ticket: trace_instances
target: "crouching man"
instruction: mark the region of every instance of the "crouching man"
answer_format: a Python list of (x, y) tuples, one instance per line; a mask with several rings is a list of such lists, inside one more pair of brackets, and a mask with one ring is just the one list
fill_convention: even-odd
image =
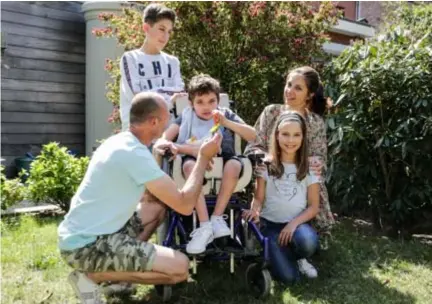
[[(60, 251), (63, 258), (74, 269), (68, 279), (82, 304), (102, 303), (99, 282), (124, 282), (144, 284), (173, 284), (186, 280), (188, 276), (189, 260), (185, 255), (177, 251), (150, 243), (148, 239), (163, 218), (165, 205), (182, 214), (191, 214), (202, 188), (204, 173), (209, 162), (219, 150), (222, 136), (216, 135), (202, 146), (195, 166), (184, 187), (180, 191), (172, 179), (161, 170), (148, 148), (154, 139), (160, 138), (169, 121), (170, 115), (163, 97), (155, 93), (138, 93), (133, 99), (130, 112), (130, 126), (128, 130), (115, 135), (104, 141), (94, 154), (84, 178), (72, 200), (70, 209), (58, 229)], [(135, 213), (137, 203), (145, 190), (163, 203), (156, 203), (144, 200), (139, 214)], [(176, 149), (171, 143), (160, 140), (153, 148), (160, 150), (169, 148), (175, 155)]]

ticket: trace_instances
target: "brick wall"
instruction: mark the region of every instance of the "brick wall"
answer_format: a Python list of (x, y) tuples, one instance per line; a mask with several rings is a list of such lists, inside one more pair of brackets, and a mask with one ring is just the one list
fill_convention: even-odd
[(377, 27), (381, 24), (383, 16), (384, 11), (383, 4), (379, 2), (375, 1), (366, 2), (364, 1), (359, 1), (360, 8), (359, 11), (359, 19), (361, 18), (365, 18), (368, 20), (369, 24), (374, 25), (372, 26)]

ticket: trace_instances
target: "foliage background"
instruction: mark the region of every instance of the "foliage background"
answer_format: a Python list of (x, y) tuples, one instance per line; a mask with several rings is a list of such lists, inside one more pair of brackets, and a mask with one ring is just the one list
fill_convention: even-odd
[(382, 33), (370, 41), (356, 43), (328, 65), (325, 73), (327, 94), (336, 101), (333, 113), (328, 119), (329, 151), (329, 171), (328, 182), (333, 203), (338, 205), (341, 212), (351, 213), (355, 211), (366, 212), (372, 216), (379, 227), (390, 225), (395, 233), (408, 229), (414, 232), (426, 229), (432, 231), (432, 45), (432, 8), (430, 5), (403, 6), (389, 16), (390, 23)]
[[(237, 112), (249, 123), (253, 124), (264, 107), (270, 103), (281, 103), (285, 76), (291, 68), (303, 65), (318, 65), (317, 59), (324, 60), (322, 45), (327, 39), (326, 32), (336, 21), (337, 10), (328, 2), (323, 2), (319, 8), (314, 10), (305, 2), (267, 2), (263, 1), (229, 2), (218, 1), (208, 2), (187, 2), (167, 2), (163, 3), (175, 10), (178, 18), (175, 27), (175, 31), (165, 51), (178, 57), (181, 63), (181, 70), (185, 82), (198, 73), (206, 73), (220, 80), (222, 87), (236, 103)], [(142, 9), (148, 2), (143, 2), (141, 6), (125, 7), (123, 15), (103, 14), (99, 17), (108, 25), (104, 28), (94, 29), (93, 33), (99, 37), (114, 36), (126, 50), (140, 48), (144, 40), (142, 28)], [(120, 75), (119, 58), (114, 60), (107, 59), (106, 68), (113, 81), (108, 84), (108, 99), (114, 104), (114, 110), (109, 120), (117, 126), (119, 121), (118, 108)]]
[(89, 162), (89, 157), (76, 157), (67, 152), (67, 147), (61, 147), (56, 141), (43, 146), (41, 153), (31, 165), (30, 174), (26, 183), (28, 190), (28, 198), (36, 203), (42, 202), (58, 206), (66, 212), (69, 210), (71, 199), (77, 190), (86, 172)]

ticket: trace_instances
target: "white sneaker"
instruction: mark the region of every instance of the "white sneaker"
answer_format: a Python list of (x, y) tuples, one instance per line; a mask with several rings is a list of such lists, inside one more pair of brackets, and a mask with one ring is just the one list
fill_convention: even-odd
[(205, 251), (207, 245), (213, 241), (214, 239), (212, 227), (211, 225), (205, 225), (207, 226), (202, 226), (194, 230), (191, 234), (192, 239), (189, 242), (186, 247), (186, 249), (187, 253), (192, 254), (199, 254)]
[(318, 273), (316, 268), (305, 259), (301, 259), (297, 261), (300, 273), (301, 273), (307, 277), (308, 278), (316, 278), (318, 277)]
[(226, 222), (225, 219), (226, 216), (217, 216), (213, 215), (212, 217), (211, 215), (211, 221), (213, 229), (214, 238), (218, 238), (231, 235), (231, 231)]
[(136, 293), (137, 290), (136, 285), (129, 283), (118, 283), (114, 284), (111, 284), (106, 286), (102, 288), (102, 290), (105, 296), (110, 297), (111, 297), (117, 294), (132, 294)]
[(80, 304), (104, 304), (101, 295), (100, 291), (99, 286), (88, 278), (84, 273), (75, 270), (69, 274), (68, 279), (75, 292), (76, 296), (80, 299)]

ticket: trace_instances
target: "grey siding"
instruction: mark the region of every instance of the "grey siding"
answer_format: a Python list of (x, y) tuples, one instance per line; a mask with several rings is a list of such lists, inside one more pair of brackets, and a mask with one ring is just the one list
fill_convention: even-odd
[(1, 1), (1, 30), (6, 42), (6, 49), (2, 57), (1, 74), (1, 153), (8, 168), (9, 176), (13, 171), (13, 160), (29, 151), (38, 154), (42, 145), (52, 141), (56, 141), (83, 154), (85, 153), (85, 35), (85, 24), (80, 2), (47, 2), (41, 1), (15, 2)]

